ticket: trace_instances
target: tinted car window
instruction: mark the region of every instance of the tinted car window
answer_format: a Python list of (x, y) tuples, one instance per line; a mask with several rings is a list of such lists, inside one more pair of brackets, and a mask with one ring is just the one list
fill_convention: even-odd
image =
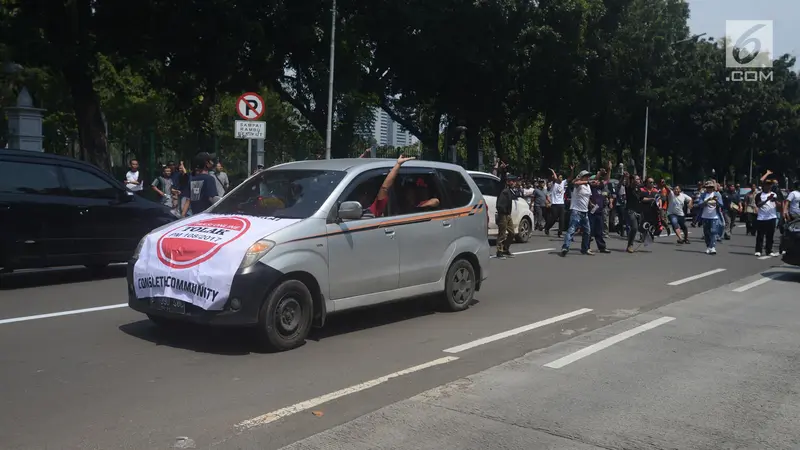
[(482, 194), (486, 196), (490, 196), (497, 197), (501, 191), (500, 182), (492, 178), (479, 176), (472, 176)]
[(456, 208), (468, 205), (471, 200), (473, 195), (472, 190), (467, 182), (459, 172), (450, 170), (438, 170), (442, 179), (442, 183), (449, 197), (451, 204), (450, 206)]
[[(366, 178), (358, 179), (354, 182), (355, 184), (350, 187), (347, 195), (342, 201), (355, 201), (359, 202), (364, 210), (364, 215), (363, 219), (369, 219), (375, 217), (369, 209), (375, 201), (379, 190), (386, 178), (386, 173), (380, 173)], [(384, 217), (392, 215), (391, 206), (388, 202), (386, 208), (379, 212), (379, 216)]]
[(308, 170), (282, 170), (265, 170), (248, 180), (241, 186), (213, 206), (209, 211), (218, 214), (243, 214), (256, 216), (299, 219), (305, 219), (316, 213), (347, 173), (340, 171)]
[(443, 209), (440, 202), (438, 206), (424, 206), (425, 203), (433, 199), (437, 199), (441, 202), (441, 196), (439, 190), (435, 173), (421, 174), (403, 173), (401, 172), (396, 181), (394, 188), (396, 195), (396, 199), (398, 206), (398, 214), (411, 214), (420, 212), (433, 211)]
[(19, 194), (61, 195), (65, 192), (59, 180), (57, 167), (52, 165), (7, 161), (3, 161), (0, 165), (0, 193)]
[(84, 198), (107, 199), (117, 199), (121, 190), (98, 176), (89, 172), (73, 168), (65, 167), (62, 168), (65, 179), (66, 185), (72, 195)]

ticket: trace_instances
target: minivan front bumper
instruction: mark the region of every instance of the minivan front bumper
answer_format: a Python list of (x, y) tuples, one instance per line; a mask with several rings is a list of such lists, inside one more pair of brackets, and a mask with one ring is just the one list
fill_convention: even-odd
[[(185, 314), (172, 313), (155, 309), (150, 306), (151, 298), (137, 298), (135, 292), (133, 270), (136, 260), (130, 260), (127, 269), (128, 301), (129, 307), (137, 311), (147, 314), (177, 321), (218, 326), (232, 326), (237, 327), (257, 325), (259, 312), (268, 292), (284, 274), (265, 264), (259, 262), (247, 268), (238, 270), (234, 276), (229, 299), (222, 310), (210, 311), (188, 303), (185, 306)], [(231, 299), (240, 299), (241, 307), (235, 311), (231, 306)]]

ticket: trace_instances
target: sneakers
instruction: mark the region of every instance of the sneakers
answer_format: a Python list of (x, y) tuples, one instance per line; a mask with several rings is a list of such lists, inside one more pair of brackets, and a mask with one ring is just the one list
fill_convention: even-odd
[(612, 252), (606, 248), (602, 248), (604, 249), (600, 249), (599, 252), (600, 253), (606, 254), (610, 254)]
[(710, 254), (712, 255), (716, 255), (717, 253), (717, 251), (715, 247), (712, 247), (710, 250)]
[(766, 256), (772, 257), (776, 257), (779, 255), (776, 253), (771, 252)]
[(589, 256), (593, 256), (596, 254), (591, 250), (587, 250), (586, 252), (582, 252), (582, 254)]
[(559, 254), (561, 257), (565, 257), (569, 251), (569, 249), (562, 249)]
[(503, 253), (497, 253), (495, 256), (496, 259), (506, 259), (506, 255)]
[(515, 255), (513, 253), (509, 252), (505, 252), (503, 253), (506, 258), (515, 258)]
[(762, 256), (761, 252), (755, 252), (755, 254), (753, 254), (757, 257), (761, 257)]
[(626, 251), (628, 251), (626, 252), (631, 254), (635, 252), (633, 246), (628, 246), (626, 250)]

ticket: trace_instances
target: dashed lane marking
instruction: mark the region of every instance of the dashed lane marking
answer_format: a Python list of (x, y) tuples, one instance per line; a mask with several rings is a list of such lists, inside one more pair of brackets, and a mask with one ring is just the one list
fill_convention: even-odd
[(682, 279), (668, 283), (669, 286), (677, 286), (703, 278), (709, 276), (726, 271), (728, 269), (720, 268), (706, 272), (696, 275)]
[(674, 320), (674, 317), (663, 317), (603, 340), (571, 354), (544, 365), (544, 367), (555, 369), (559, 369), (567, 365), (577, 361), (627, 339), (643, 332), (647, 331)]
[(593, 309), (585, 308), (574, 311), (537, 322), (500, 333), (482, 338), (471, 342), (443, 350), (446, 353), (458, 353), (489, 343), (526, 332), (552, 324), (588, 313)]
[(128, 303), (124, 303), (118, 304), (104, 306), (73, 310), (51, 313), (30, 316), (16, 317), (14, 318), (0, 319), (0, 325), (26, 321), (42, 319), (87, 313), (107, 310), (127, 307)]
[(243, 431), (265, 425), (291, 415), (295, 414), (348, 395), (363, 391), (384, 383), (392, 379), (423, 370), (432, 367), (445, 364), (460, 359), (457, 357), (450, 356), (441, 358), (416, 366), (396, 372), (362, 383), (327, 394), (246, 420), (235, 425), (236, 431)]

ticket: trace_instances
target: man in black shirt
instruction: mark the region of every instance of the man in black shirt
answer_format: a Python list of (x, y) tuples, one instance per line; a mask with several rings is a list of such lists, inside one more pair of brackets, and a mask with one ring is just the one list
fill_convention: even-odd
[(625, 186), (626, 200), (626, 206), (630, 228), (628, 236), (627, 253), (634, 253), (633, 243), (635, 242), (636, 235), (639, 230), (644, 206), (652, 203), (655, 198), (648, 197), (645, 191), (642, 187), (641, 178), (637, 175), (632, 176), (626, 172), (623, 177), (623, 182)]
[(190, 206), (193, 214), (201, 213), (211, 207), (216, 200), (218, 196), (216, 184), (216, 180), (208, 173), (210, 169), (214, 167), (214, 155), (206, 152), (201, 152), (195, 156), (193, 165), (194, 171), (189, 180), (189, 191), (188, 196), (191, 202), (185, 202), (182, 208), (181, 214), (184, 218), (187, 214)]
[(501, 181), (504, 185), (504, 189), (501, 191), (496, 200), (496, 215), (495, 220), (498, 227), (498, 234), (496, 242), (497, 259), (503, 259), (514, 256), (510, 251), (510, 246), (514, 236), (513, 222), (511, 216), (514, 198), (512, 192), (514, 185), (514, 181), (507, 178), (507, 173), (504, 171), (500, 173)]

